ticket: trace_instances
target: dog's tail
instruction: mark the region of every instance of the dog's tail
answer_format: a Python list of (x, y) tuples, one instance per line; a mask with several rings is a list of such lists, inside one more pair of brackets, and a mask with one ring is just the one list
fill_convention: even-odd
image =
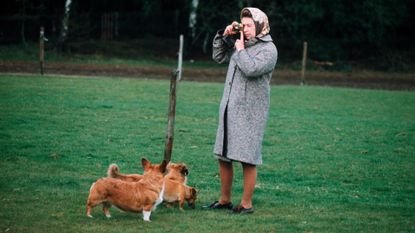
[(111, 164), (108, 169), (107, 172), (108, 177), (115, 178), (117, 178), (119, 175), (119, 167), (115, 164)]

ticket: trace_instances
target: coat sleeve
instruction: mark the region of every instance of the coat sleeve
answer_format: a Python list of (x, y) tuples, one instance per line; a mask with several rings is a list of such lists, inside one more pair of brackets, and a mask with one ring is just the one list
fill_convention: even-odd
[(235, 62), (239, 69), (248, 77), (257, 77), (267, 73), (272, 72), (276, 64), (278, 55), (277, 49), (273, 43), (268, 43), (264, 48), (260, 50), (255, 54), (249, 54), (245, 49), (238, 51), (235, 57)]
[(224, 63), (229, 62), (231, 54), (232, 48), (228, 47), (231, 42), (228, 40), (231, 39), (226, 37), (228, 36), (223, 36), (223, 30), (219, 30), (221, 31), (218, 31), (213, 40), (212, 57), (213, 60), (221, 64)]

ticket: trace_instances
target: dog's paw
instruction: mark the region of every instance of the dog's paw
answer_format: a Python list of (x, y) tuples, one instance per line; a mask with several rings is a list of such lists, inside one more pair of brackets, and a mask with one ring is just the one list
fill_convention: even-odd
[(164, 206), (166, 208), (173, 208), (174, 207), (173, 204), (169, 203), (165, 203)]
[(93, 216), (89, 214), (86, 216), (89, 218), (93, 218)]
[(151, 211), (143, 211), (143, 220), (147, 222), (150, 222), (150, 219)]
[(107, 218), (111, 218), (112, 217), (111, 214), (107, 214), (105, 215)]

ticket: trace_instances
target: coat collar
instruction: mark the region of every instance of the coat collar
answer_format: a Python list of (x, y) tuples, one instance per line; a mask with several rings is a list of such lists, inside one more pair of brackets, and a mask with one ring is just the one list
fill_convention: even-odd
[(272, 42), (273, 41), (272, 37), (268, 34), (267, 35), (257, 38), (259, 40), (265, 42)]
[(267, 35), (260, 37), (256, 37), (245, 42), (245, 47), (250, 47), (260, 42), (271, 42), (273, 41), (271, 36), (268, 33)]

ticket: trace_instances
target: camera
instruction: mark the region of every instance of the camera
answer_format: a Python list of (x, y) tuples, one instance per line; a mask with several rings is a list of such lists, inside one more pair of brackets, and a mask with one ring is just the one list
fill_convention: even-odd
[(243, 24), (241, 23), (239, 23), (235, 21), (233, 22), (232, 23), (232, 29), (234, 32), (238, 32), (243, 31)]

